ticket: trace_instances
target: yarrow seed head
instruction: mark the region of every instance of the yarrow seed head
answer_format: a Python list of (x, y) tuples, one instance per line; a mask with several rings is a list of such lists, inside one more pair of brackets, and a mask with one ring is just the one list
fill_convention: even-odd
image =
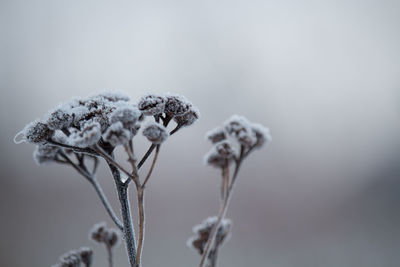
[(143, 96), (139, 102), (138, 105), (139, 110), (145, 115), (148, 116), (152, 116), (163, 113), (166, 102), (166, 101), (165, 97), (158, 95), (153, 94), (150, 94)]
[(225, 132), (223, 128), (218, 127), (211, 130), (206, 133), (206, 138), (212, 142), (212, 143), (216, 143), (226, 139), (227, 137)]
[(104, 141), (108, 142), (113, 146), (123, 145), (127, 143), (132, 137), (131, 133), (128, 129), (124, 128), (122, 122), (118, 121), (118, 122), (113, 123), (105, 132), (102, 136), (104, 140)]
[(113, 247), (119, 244), (120, 236), (118, 231), (114, 229), (110, 228), (106, 228), (106, 225), (103, 221), (102, 223), (96, 224), (92, 229), (89, 236), (90, 238), (91, 239), (99, 243), (104, 243), (106, 246)]
[(181, 116), (185, 114), (185, 113), (189, 111), (189, 109), (192, 105), (186, 98), (180, 95), (176, 95), (168, 94), (166, 96), (165, 113), (172, 117), (177, 116)]
[(260, 124), (256, 123), (252, 123), (251, 125), (251, 129), (253, 132), (256, 138), (256, 141), (253, 147), (260, 148), (265, 144), (269, 143), (272, 139), (269, 129)]
[(84, 266), (90, 266), (92, 264), (93, 260), (93, 250), (91, 248), (87, 247), (82, 247), (79, 249), (79, 253), (82, 263), (86, 265)]
[(147, 124), (143, 130), (142, 134), (151, 142), (154, 144), (160, 144), (162, 143), (168, 138), (169, 134), (167, 131), (167, 129), (162, 125), (154, 122), (150, 122), (152, 123)]
[[(213, 227), (214, 227), (217, 222), (218, 218), (216, 217), (210, 217), (203, 221), (203, 223), (194, 227), (193, 231), (196, 235), (188, 240), (187, 245), (192, 248), (198, 251), (201, 256), (204, 251), (205, 246), (208, 240)], [(222, 246), (224, 242), (228, 239), (232, 223), (230, 219), (223, 219), (218, 227), (216, 236), (215, 241), (215, 245), (217, 248)]]
[(47, 116), (46, 123), (51, 130), (56, 130), (70, 127), (72, 122), (73, 118), (69, 111), (66, 107), (62, 106), (61, 106), (56, 109), (50, 112)]
[(17, 137), (21, 132), (24, 137), (25, 141), (36, 144), (45, 142), (50, 139), (53, 133), (53, 131), (49, 129), (48, 125), (44, 123), (37, 120), (35, 120), (27, 125), (22, 131), (15, 136)]
[(72, 250), (67, 253), (61, 256), (60, 259), (61, 267), (80, 267), (81, 260), (80, 256), (78, 252), (74, 250)]
[(92, 228), (89, 233), (89, 238), (95, 241), (100, 243), (103, 242), (103, 238), (104, 234), (105, 233), (107, 228), (106, 227), (106, 223), (104, 222), (100, 222), (102, 223), (95, 224)]
[(256, 138), (250, 127), (250, 123), (245, 117), (236, 115), (233, 115), (232, 117), (225, 122), (225, 130), (232, 136), (237, 139), (238, 142), (242, 145), (248, 148), (255, 144), (256, 140)]
[(229, 166), (229, 165), (235, 157), (236, 156), (236, 152), (233, 148), (229, 140), (223, 140), (223, 141), (216, 143), (211, 149), (205, 156), (204, 160), (206, 164), (210, 165), (217, 168), (225, 168)]
[(137, 107), (130, 105), (127, 105), (116, 108), (111, 114), (110, 117), (110, 123), (112, 124), (117, 122), (121, 122), (126, 129), (130, 129), (134, 128), (136, 123), (140, 117), (141, 113), (137, 108)]

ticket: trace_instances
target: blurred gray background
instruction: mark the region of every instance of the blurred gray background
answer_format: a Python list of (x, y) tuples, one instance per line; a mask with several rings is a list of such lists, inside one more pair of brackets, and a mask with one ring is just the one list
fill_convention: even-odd
[[(232, 114), (237, 113), (270, 127), (274, 139), (269, 147), (252, 154), (243, 167), (228, 215), (234, 221), (232, 238), (221, 251), (220, 267), (258, 266), (275, 267), (400, 266), (400, 232), (400, 108), (400, 2), (385, 0), (310, 1), (284, 0), (161, 1), (43, 0), (38, 1), (2, 0), (0, 4), (0, 84), (1, 88), (0, 119), (1, 168), (0, 191), (0, 266), (49, 266), (57, 262), (58, 256), (71, 249), (89, 245), (95, 248), (96, 266), (105, 266), (104, 249), (88, 240), (87, 233), (93, 224), (105, 220), (111, 224), (94, 191), (87, 182), (70, 168), (56, 165), (38, 167), (32, 159), (33, 145), (13, 145), (12, 138), (27, 123), (44, 115), (48, 109), (75, 96), (86, 96), (108, 88), (123, 91), (135, 100), (145, 93), (170, 91), (184, 94), (202, 111), (201, 121), (170, 138), (162, 148), (159, 163), (149, 184), (146, 197), (147, 211), (147, 227), (143, 266), (197, 266), (201, 257), (184, 246), (193, 225), (217, 213), (219, 172), (202, 164), (202, 158), (210, 146), (203, 136), (207, 130), (220, 124)], [(112, 179), (103, 165), (98, 177), (116, 209), (117, 205)], [(127, 266), (124, 247), (116, 249), (117, 266)], [(140, 135), (135, 142), (137, 152), (144, 153), (148, 144)]]

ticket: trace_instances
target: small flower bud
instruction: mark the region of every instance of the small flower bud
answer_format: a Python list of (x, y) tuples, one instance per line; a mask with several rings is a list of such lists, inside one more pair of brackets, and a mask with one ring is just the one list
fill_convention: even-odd
[(193, 124), (196, 120), (200, 118), (200, 114), (199, 110), (195, 107), (191, 106), (188, 111), (184, 114), (179, 116), (175, 116), (174, 119), (179, 126), (189, 126)]
[(168, 138), (169, 134), (167, 131), (167, 130), (163, 125), (153, 122), (151, 123), (150, 123), (144, 128), (142, 133), (148, 140), (154, 144), (160, 144), (166, 140)]
[(87, 266), (90, 266), (92, 264), (93, 260), (93, 250), (90, 248), (86, 247), (82, 247), (79, 249), (79, 253), (82, 263), (83, 263)]
[(225, 131), (222, 128), (218, 127), (211, 130), (206, 133), (206, 138), (210, 140), (212, 143), (216, 143), (226, 139), (227, 138), (226, 135)]
[(113, 123), (105, 132), (102, 136), (104, 140), (104, 141), (108, 142), (113, 146), (123, 145), (125, 144), (131, 139), (131, 135), (132, 135), (130, 131), (124, 128), (122, 122), (118, 121), (118, 122)]
[(153, 94), (149, 94), (143, 97), (142, 97), (138, 104), (139, 109), (144, 115), (148, 116), (152, 116), (163, 113), (166, 101), (166, 99), (162, 96), (157, 95)]
[(72, 250), (67, 253), (61, 256), (60, 258), (60, 262), (62, 267), (80, 267), (81, 260), (80, 256), (78, 252), (74, 250)]
[(100, 243), (103, 242), (104, 234), (106, 231), (106, 223), (104, 222), (100, 222), (102, 223), (95, 224), (92, 228), (89, 233), (89, 238), (95, 241)]
[(105, 232), (104, 239), (104, 243), (109, 246), (112, 247), (113, 247), (119, 243), (120, 236), (116, 229), (109, 229)]
[(56, 130), (70, 127), (71, 124), (73, 119), (72, 115), (69, 112), (65, 107), (61, 106), (48, 114), (47, 116), (46, 123), (51, 130)]
[(51, 162), (55, 160), (58, 152), (61, 150), (59, 147), (51, 145), (45, 144), (38, 144), (35, 149), (33, 155), (35, 162), (39, 165), (46, 163)]
[(16, 143), (15, 138), (20, 134), (22, 134), (27, 142), (32, 143), (39, 144), (37, 143), (42, 143), (50, 139), (53, 133), (53, 131), (49, 129), (48, 125), (44, 123), (37, 120), (36, 120), (25, 126), (25, 128), (19, 133), (18, 133), (14, 139)]
[(166, 113), (173, 117), (176, 116), (180, 116), (185, 114), (189, 109), (192, 106), (190, 102), (184, 97), (180, 95), (166, 95), (165, 113)]
[(78, 131), (79, 130), (73, 131), (69, 137), (69, 143), (74, 146), (81, 147), (87, 147), (91, 146), (95, 144), (100, 140), (101, 136), (101, 127), (99, 123), (94, 121), (87, 121), (89, 122), (85, 122), (82, 126), (82, 130)]
[(225, 122), (225, 129), (231, 136), (235, 137), (240, 144), (246, 147), (250, 147), (255, 144), (256, 140), (255, 136), (250, 127), (250, 123), (245, 117), (236, 115), (233, 115), (232, 117)]
[(111, 124), (118, 122), (121, 122), (126, 129), (132, 129), (135, 125), (135, 124), (138, 120), (141, 114), (141, 113), (135, 106), (129, 105), (124, 105), (126, 106), (121, 106), (115, 109), (110, 115), (110, 120), (109, 120)]
[(251, 130), (252, 130), (256, 137), (256, 142), (254, 145), (256, 148), (260, 148), (261, 147), (265, 144), (270, 142), (272, 139), (269, 129), (260, 124), (256, 123), (252, 123), (251, 126)]

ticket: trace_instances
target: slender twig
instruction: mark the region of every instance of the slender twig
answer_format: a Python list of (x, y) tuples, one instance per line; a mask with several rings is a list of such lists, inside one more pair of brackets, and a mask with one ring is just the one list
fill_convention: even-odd
[(151, 154), (154, 149), (155, 149), (156, 145), (154, 144), (152, 144), (147, 151), (138, 164), (137, 169), (140, 169), (147, 159)]
[(138, 200), (139, 216), (139, 228), (137, 252), (137, 267), (141, 266), (141, 259), (143, 248), (144, 241), (145, 227), (145, 222), (144, 193), (144, 188), (138, 188), (137, 195)]
[(233, 190), (239, 170), (243, 159), (244, 151), (244, 150), (242, 146), (239, 159), (234, 163), (236, 163), (235, 168), (230, 184), (226, 193), (226, 196), (218, 214), (217, 220), (212, 229), (204, 249), (201, 260), (200, 265), (200, 267), (203, 267), (207, 258), (211, 248), (214, 242), (216, 237), (217, 231), (221, 222), (225, 217), (231, 198)]
[(117, 162), (104, 151), (100, 146), (96, 145), (94, 147), (95, 151), (101, 155), (107, 162), (117, 168), (123, 172), (128, 176), (131, 178), (133, 178), (132, 174), (124, 168)]
[(84, 153), (96, 156), (99, 155), (93, 149), (89, 148), (82, 148), (65, 144), (60, 143), (53, 140), (48, 140), (47, 143), (57, 146), (73, 150), (75, 152)]
[(158, 157), (159, 151), (160, 149), (160, 145), (157, 145), (156, 147), (156, 151), (150, 168), (146, 177), (141, 186), (143, 190), (145, 188), (146, 184), (148, 181), (151, 175), (153, 170)]
[(118, 218), (111, 206), (100, 185), (95, 177), (95, 176), (90, 175), (87, 171), (83, 170), (80, 166), (76, 165), (68, 156), (61, 152), (60, 155), (76, 170), (83, 176), (87, 179), (89, 183), (93, 186), (103, 205), (109, 215), (115, 224), (121, 231), (123, 230), (123, 226), (121, 222)]
[(113, 267), (113, 262), (112, 247), (110, 245), (106, 245), (107, 255), (108, 265), (109, 267)]

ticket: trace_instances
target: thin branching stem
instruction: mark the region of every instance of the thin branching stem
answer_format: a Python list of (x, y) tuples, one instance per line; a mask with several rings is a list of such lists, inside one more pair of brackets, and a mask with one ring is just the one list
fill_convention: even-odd
[(139, 218), (139, 227), (137, 253), (137, 266), (140, 267), (141, 265), (141, 261), (144, 241), (145, 227), (145, 215), (144, 194), (144, 188), (138, 188), (137, 195), (138, 200)]
[(142, 188), (143, 189), (144, 189), (151, 175), (154, 168), (156, 162), (158, 158), (158, 156), (160, 149), (160, 145), (157, 145), (156, 147), (156, 151), (150, 168), (146, 176), (146, 177), (141, 186)]
[(97, 145), (95, 145), (94, 150), (101, 155), (107, 162), (120, 170), (124, 173), (129, 177), (133, 179), (133, 177), (131, 173), (124, 168), (110, 156), (99, 146)]
[(112, 247), (110, 245), (106, 245), (107, 257), (108, 265), (109, 267), (113, 267), (113, 260)]
[(96, 176), (91, 175), (86, 171), (79, 166), (74, 163), (68, 156), (61, 152), (60, 155), (76, 170), (83, 176), (87, 179), (90, 184), (92, 185), (100, 199), (104, 207), (114, 223), (122, 232), (123, 230), (123, 226), (121, 222), (118, 218), (110, 204), (100, 185), (95, 177)]

